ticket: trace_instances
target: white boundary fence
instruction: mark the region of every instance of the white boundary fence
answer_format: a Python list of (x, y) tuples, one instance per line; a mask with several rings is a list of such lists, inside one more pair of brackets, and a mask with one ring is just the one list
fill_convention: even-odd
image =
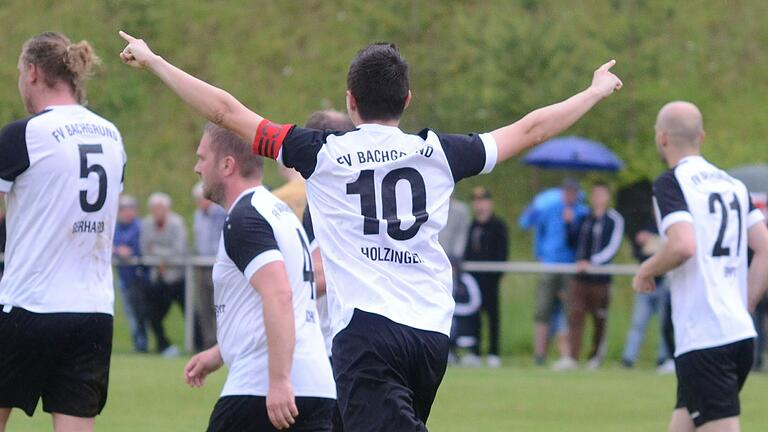
[[(195, 256), (185, 257), (163, 258), (146, 256), (146, 257), (126, 259), (115, 259), (112, 264), (116, 267), (130, 265), (139, 265), (154, 266), (159, 265), (184, 267), (185, 271), (185, 338), (184, 345), (187, 351), (191, 352), (194, 348), (194, 307), (197, 293), (196, 286), (196, 268), (211, 268), (215, 262), (215, 258)], [(547, 264), (536, 262), (519, 261), (497, 262), (468, 262), (463, 262), (462, 267), (464, 271), (479, 272), (493, 272), (527, 274), (573, 274), (576, 270), (575, 264)], [(638, 268), (636, 264), (611, 264), (606, 266), (588, 267), (587, 273), (622, 275), (634, 275)], [(0, 263), (4, 257), (0, 253)]]

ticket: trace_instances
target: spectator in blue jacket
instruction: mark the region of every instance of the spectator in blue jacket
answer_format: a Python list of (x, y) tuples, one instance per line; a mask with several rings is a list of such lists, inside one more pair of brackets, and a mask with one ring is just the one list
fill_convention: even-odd
[[(568, 242), (567, 225), (578, 221), (589, 213), (578, 183), (571, 179), (566, 179), (560, 188), (552, 189), (540, 193), (524, 211), (519, 220), (520, 228), (534, 230), (534, 246), (536, 259), (543, 263), (575, 263), (575, 252)], [(550, 328), (550, 320), (557, 300), (563, 298), (564, 292), (569, 283), (569, 276), (562, 274), (541, 274), (537, 291), (534, 332), (534, 356), (537, 364), (544, 364), (548, 347)], [(569, 356), (569, 352), (561, 352), (561, 357)]]
[[(147, 307), (144, 292), (146, 285), (146, 272), (142, 266), (134, 265), (118, 265), (118, 273), (124, 309), (131, 333), (134, 350), (142, 353), (147, 352), (148, 342), (145, 324)], [(118, 259), (125, 260), (140, 256), (140, 236), (141, 228), (140, 221), (137, 216), (137, 202), (135, 198), (129, 195), (122, 195), (119, 204), (118, 218), (114, 238), (114, 253)]]

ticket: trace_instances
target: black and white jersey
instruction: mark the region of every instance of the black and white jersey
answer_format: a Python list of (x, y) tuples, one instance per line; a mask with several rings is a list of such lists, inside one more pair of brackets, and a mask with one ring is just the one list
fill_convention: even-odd
[(296, 396), (335, 398), (335, 386), (317, 317), (311, 257), (305, 232), (292, 210), (262, 186), (244, 191), (231, 207), (225, 223), (213, 272), (214, 298), (217, 321), (217, 339), (223, 359), (230, 370), (221, 396), (242, 395), (266, 396), (269, 387), (268, 372), (268, 351), (261, 296), (250, 283), (252, 276), (266, 264), (283, 260), (292, 290), (292, 298), (295, 323), (295, 342), (291, 378)]
[(265, 120), (258, 128), (253, 146), (256, 153), (275, 158), (285, 166), (297, 169), (307, 180), (308, 203), (312, 213), (314, 230), (324, 261), (329, 311), (334, 335), (348, 325), (356, 308), (383, 316), (403, 325), (449, 335), (454, 304), (452, 297), (451, 267), (448, 258), (438, 242), (438, 234), (446, 223), (450, 199), (455, 183), (464, 178), (491, 171), (497, 160), (497, 147), (492, 135), (442, 135), (429, 130), (413, 135), (402, 132), (399, 128), (375, 124), (363, 124), (352, 132), (338, 133), (274, 124)]
[(111, 264), (113, 237), (126, 157), (120, 132), (112, 123), (79, 105), (50, 106), (38, 115), (9, 124), (0, 133), (0, 192), (6, 192), (7, 226), (6, 272), (0, 284), (0, 304), (20, 307), (36, 313), (68, 312), (112, 314), (114, 294)]
[[(318, 313), (318, 319), (323, 336), (328, 357), (331, 357), (332, 342), (333, 334), (328, 310), (327, 295), (317, 295), (316, 301), (316, 305)], [(302, 224), (308, 237), (310, 253), (314, 254), (319, 247), (314, 234), (314, 229), (312, 225), (312, 220), (309, 208), (305, 208), (302, 220)]]
[(696, 254), (669, 274), (672, 297), (672, 314), (675, 332), (676, 356), (695, 350), (719, 346), (756, 336), (752, 320), (747, 309), (747, 232), (750, 227), (764, 220), (762, 213), (753, 207), (747, 188), (740, 182), (699, 156), (685, 158), (673, 169), (662, 174), (654, 183), (654, 198), (660, 230), (663, 236), (671, 225), (682, 222), (693, 224), (696, 240)]

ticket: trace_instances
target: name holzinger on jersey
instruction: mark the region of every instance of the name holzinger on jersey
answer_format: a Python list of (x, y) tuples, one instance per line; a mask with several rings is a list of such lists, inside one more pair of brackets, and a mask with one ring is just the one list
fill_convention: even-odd
[(73, 224), (72, 234), (84, 233), (97, 234), (102, 234), (105, 230), (105, 221), (78, 221)]
[[(351, 167), (355, 163), (362, 165), (372, 163), (384, 163), (397, 160), (410, 154), (397, 150), (384, 150), (374, 149), (376, 150), (359, 151), (354, 153), (350, 153), (341, 156), (336, 159), (337, 163)], [(427, 158), (431, 157), (434, 152), (434, 148), (431, 146), (426, 146), (416, 152)]]
[(386, 247), (361, 247), (361, 253), (368, 259), (375, 262), (390, 262), (400, 264), (421, 264), (423, 261), (416, 252), (404, 251), (400, 251)]

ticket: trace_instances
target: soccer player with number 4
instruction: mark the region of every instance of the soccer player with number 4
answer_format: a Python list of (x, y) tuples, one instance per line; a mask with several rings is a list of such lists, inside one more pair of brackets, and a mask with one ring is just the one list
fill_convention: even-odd
[[(676, 343), (675, 362), (678, 381), (676, 406), (669, 426), (671, 432), (699, 431), (740, 431), (739, 418), (740, 412), (739, 393), (746, 380), (753, 362), (755, 329), (749, 312), (762, 297), (768, 283), (768, 233), (762, 213), (753, 206), (749, 193), (743, 183), (711, 164), (701, 156), (701, 146), (705, 137), (701, 112), (693, 103), (678, 101), (665, 105), (658, 114), (655, 127), (657, 148), (663, 161), (670, 169), (657, 178), (654, 184), (654, 200), (660, 232), (666, 240), (661, 250), (642, 264), (633, 281), (634, 288), (639, 292), (655, 291), (655, 277), (669, 274), (672, 299), (672, 313)], [(753, 260), (748, 269), (748, 249), (754, 252)]]
[(393, 44), (373, 44), (361, 50), (353, 60), (347, 76), (347, 110), (357, 129), (343, 134), (274, 123), (251, 111), (231, 95), (180, 70), (150, 50), (145, 42), (120, 32), (127, 44), (120, 57), (129, 66), (148, 69), (205, 118), (238, 134), (252, 145), (253, 151), (299, 171), (307, 180), (308, 202), (324, 264), (329, 309), (333, 330), (332, 360), (344, 430), (357, 432), (373, 430), (426, 431), (426, 421), (446, 368), (453, 307), (450, 262), (436, 239), (446, 222), (450, 196), (457, 181), (491, 171), (495, 165), (567, 129), (601, 100), (622, 87), (622, 83), (610, 70), (616, 61), (609, 62), (595, 70), (590, 87), (564, 101), (532, 112), (518, 121), (488, 133), (464, 135), (439, 134), (427, 129), (413, 136), (398, 129), (401, 115), (411, 100), (407, 64)]

